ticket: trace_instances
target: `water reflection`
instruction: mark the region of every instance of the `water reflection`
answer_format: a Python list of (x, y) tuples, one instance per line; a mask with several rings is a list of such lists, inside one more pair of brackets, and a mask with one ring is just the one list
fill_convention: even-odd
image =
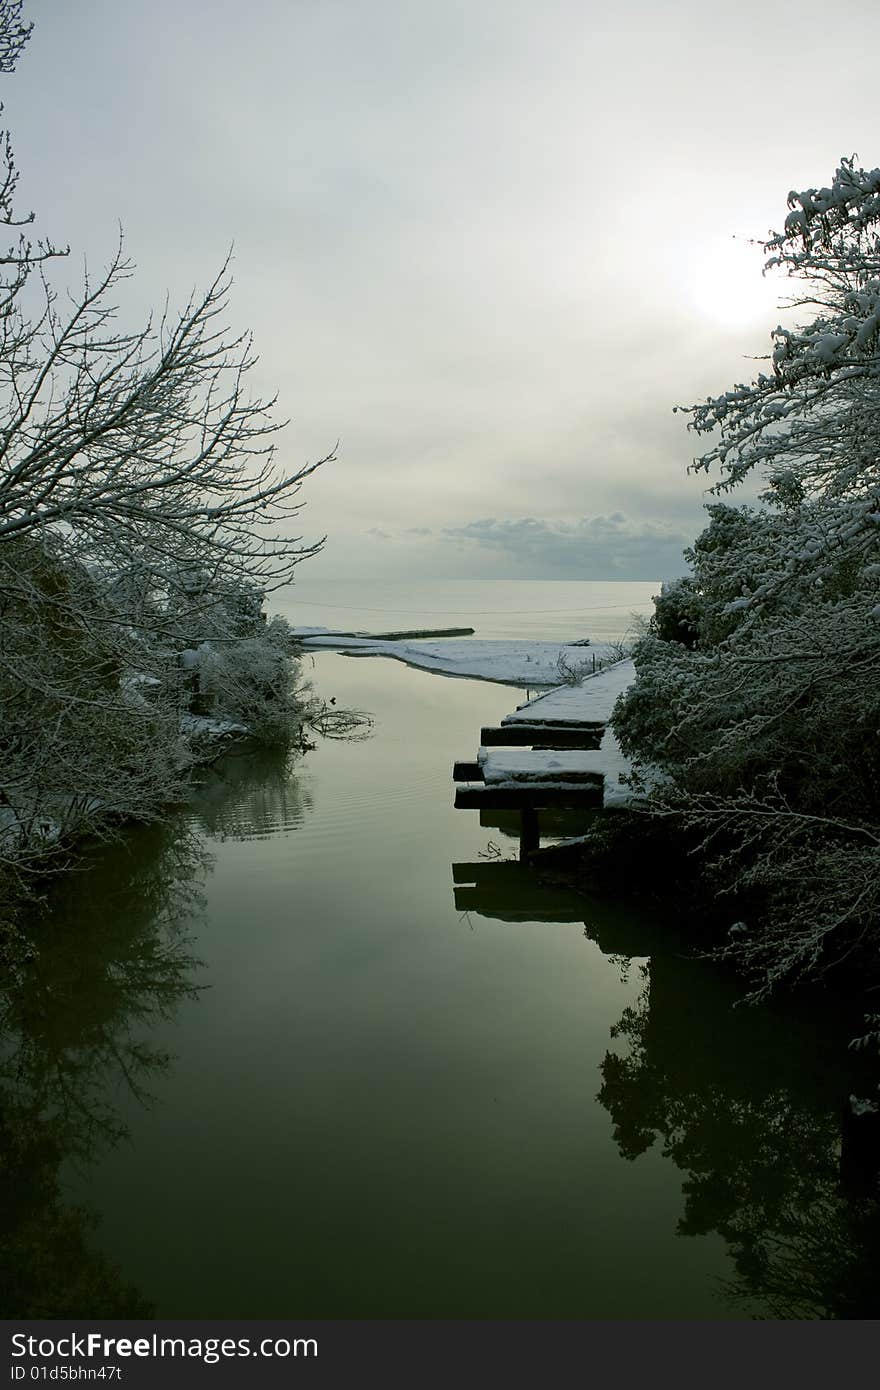
[(853, 1122), (846, 1103), (851, 1089), (869, 1091), (871, 1083), (845, 1045), (851, 1032), (851, 1010), (820, 1009), (815, 999), (771, 1008), (737, 1008), (737, 986), (726, 975), (692, 956), (670, 921), (653, 924), (621, 904), (541, 885), (526, 865), (501, 859), (452, 866), (456, 907), (503, 921), (583, 921), (586, 936), (629, 969), (641, 971), (644, 986), (636, 1003), (626, 1009), (611, 1032), (618, 1048), (605, 1054), (598, 1100), (609, 1112), (619, 1154), (633, 1162), (659, 1142), (664, 1155), (682, 1171), (684, 1208), (676, 1230), (680, 1237), (720, 1234), (732, 1254), (735, 1274), (722, 1288), (726, 1300), (744, 1316), (784, 1319), (855, 1319), (876, 1317), (880, 1308), (875, 1272), (880, 1266), (880, 1210), (872, 1120)]
[(216, 838), (249, 837), (298, 824), (310, 805), (310, 798), (292, 774), (290, 757), (249, 752), (247, 756), (229, 757), (209, 770), (194, 796), (190, 817), (128, 833), (124, 842), (100, 849), (86, 871), (68, 877), (52, 891), (29, 927), (27, 946), (7, 961), (5, 988), (0, 1000), (0, 1165), (2, 1169), (0, 1272), (6, 1316), (150, 1316), (150, 1306), (92, 1246), (89, 1213), (66, 1203), (59, 1173), (66, 1162), (86, 1163), (126, 1136), (120, 1102), (126, 1095), (147, 1106), (172, 1058), (149, 1042), (151, 1030), (174, 1014), (181, 1002), (198, 996), (200, 964), (191, 951), (192, 936), (203, 915), (203, 886), (212, 861), (198, 829)]
[(765, 1010), (733, 1009), (730, 987), (697, 962), (655, 955), (643, 970), (646, 984), (637, 1005), (625, 1011), (614, 1033), (629, 1046), (628, 1055), (606, 1054), (599, 1100), (609, 1110), (621, 1156), (634, 1161), (659, 1139), (665, 1154), (686, 1174), (678, 1234), (685, 1237), (717, 1232), (729, 1243), (737, 1274), (724, 1291), (746, 1314), (786, 1319), (852, 1319), (876, 1317), (879, 1308), (875, 1277), (880, 1251), (880, 1205), (874, 1196), (852, 1192), (842, 1180), (842, 1158), (857, 1136), (841, 1134), (849, 1086), (859, 1082), (840, 1062), (847, 1032), (813, 1027), (789, 1005), (782, 1016)]
[(110, 1316), (148, 1316), (150, 1309), (135, 1290), (122, 1284), (113, 1266), (90, 1248), (90, 1220), (86, 1212), (65, 1203), (58, 1172), (66, 1161), (86, 1162), (125, 1134), (114, 1098), (122, 1087), (143, 1104), (150, 1100), (155, 1079), (168, 1067), (169, 1057), (145, 1040), (156, 1021), (170, 1017), (182, 999), (196, 996), (198, 963), (191, 953), (187, 931), (199, 914), (207, 857), (197, 838), (181, 822), (171, 826), (145, 828), (99, 854), (88, 871), (70, 877), (50, 894), (41, 915), (32, 925), (28, 955), (13, 963), (0, 1003), (0, 1163), (3, 1171), (0, 1282), (6, 1291), (6, 1316), (59, 1317), (89, 1313)]
[(540, 883), (518, 860), (495, 858), (452, 864), (455, 909), (463, 914), (472, 912), (506, 922), (583, 922), (586, 903), (584, 897), (571, 889), (554, 887)]
[(204, 919), (205, 883), (214, 862), (205, 840), (258, 839), (298, 826), (312, 806), (310, 791), (295, 767), (302, 753), (248, 748), (204, 770), (187, 809), (168, 824), (131, 830), (120, 843), (96, 848), (86, 868), (54, 884), (23, 930), (3, 952), (0, 1017), (0, 1286), (3, 1290), (2, 1317), (151, 1317), (154, 1308), (95, 1247), (95, 1220), (65, 1196), (64, 1165), (86, 1166), (126, 1137), (125, 1109), (150, 1105), (174, 1058), (149, 1040), (159, 1025), (172, 1019), (182, 1002), (200, 996), (203, 964), (192, 952), (192, 942)]
[(190, 803), (193, 823), (218, 841), (259, 839), (294, 829), (300, 824), (313, 805), (310, 785), (301, 777), (293, 774), (300, 754), (276, 749), (250, 748), (230, 754), (203, 771)]

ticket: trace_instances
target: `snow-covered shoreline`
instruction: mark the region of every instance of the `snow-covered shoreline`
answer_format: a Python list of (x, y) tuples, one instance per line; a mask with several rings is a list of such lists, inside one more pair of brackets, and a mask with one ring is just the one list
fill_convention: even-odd
[(469, 638), (416, 641), (385, 640), (361, 636), (355, 637), (333, 633), (325, 629), (293, 628), (292, 635), (306, 650), (329, 649), (353, 656), (385, 656), (436, 674), (462, 678), (486, 680), (525, 688), (554, 687), (564, 683), (566, 668), (589, 675), (596, 669), (617, 659), (618, 649), (607, 643), (585, 644), (581, 642), (563, 643), (530, 639), (485, 639)]

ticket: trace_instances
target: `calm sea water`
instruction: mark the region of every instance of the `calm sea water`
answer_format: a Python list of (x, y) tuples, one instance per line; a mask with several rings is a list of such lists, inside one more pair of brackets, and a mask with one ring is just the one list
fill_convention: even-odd
[(272, 607), (297, 625), (375, 632), (406, 629), (472, 627), (480, 638), (532, 638), (565, 641), (587, 636), (601, 641), (622, 638), (632, 627), (634, 617), (651, 614), (651, 597), (659, 591), (660, 582), (522, 581), (467, 580), (423, 583), (360, 583), (311, 579), (305, 564), (297, 584), (272, 596)]
[[(324, 696), (374, 713), (374, 736), (360, 743), (324, 742), (297, 760), (240, 754), (214, 767), (188, 809), (166, 827), (135, 832), (65, 884), (34, 931), (38, 955), (6, 997), (3, 1069), (7, 1311), (117, 1315), (145, 1308), (167, 1317), (687, 1318), (864, 1316), (875, 1297), (876, 1209), (841, 1182), (841, 1106), (858, 1081), (846, 1031), (830, 1004), (735, 1010), (736, 988), (722, 973), (690, 958), (671, 921), (622, 902), (538, 888), (516, 859), (516, 818), (453, 810), (452, 760), (474, 755), (480, 725), (499, 721), (517, 695), (492, 683), (443, 680), (391, 661), (318, 654), (308, 671)], [(427, 593), (393, 618), (451, 617), (427, 608)], [(494, 633), (510, 632), (514, 615), (499, 613)], [(610, 597), (625, 586), (579, 586)]]

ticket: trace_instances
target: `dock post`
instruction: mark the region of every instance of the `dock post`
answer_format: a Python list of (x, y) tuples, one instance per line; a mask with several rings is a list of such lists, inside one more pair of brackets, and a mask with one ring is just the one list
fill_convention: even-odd
[(880, 1185), (880, 1112), (868, 1106), (854, 1108), (851, 1097), (844, 1107), (842, 1118), (839, 1169), (841, 1191), (850, 1197), (863, 1198), (875, 1196)]
[(525, 859), (527, 855), (539, 848), (540, 844), (540, 836), (537, 810), (532, 806), (522, 808), (520, 815), (520, 860)]

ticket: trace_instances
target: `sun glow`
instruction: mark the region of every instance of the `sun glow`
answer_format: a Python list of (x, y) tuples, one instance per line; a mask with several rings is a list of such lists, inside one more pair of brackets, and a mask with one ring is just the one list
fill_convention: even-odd
[(755, 324), (771, 328), (779, 317), (778, 304), (783, 286), (777, 275), (762, 276), (764, 257), (761, 249), (742, 238), (719, 238), (707, 243), (698, 251), (688, 267), (687, 282), (687, 296), (694, 310), (704, 319), (732, 330)]

